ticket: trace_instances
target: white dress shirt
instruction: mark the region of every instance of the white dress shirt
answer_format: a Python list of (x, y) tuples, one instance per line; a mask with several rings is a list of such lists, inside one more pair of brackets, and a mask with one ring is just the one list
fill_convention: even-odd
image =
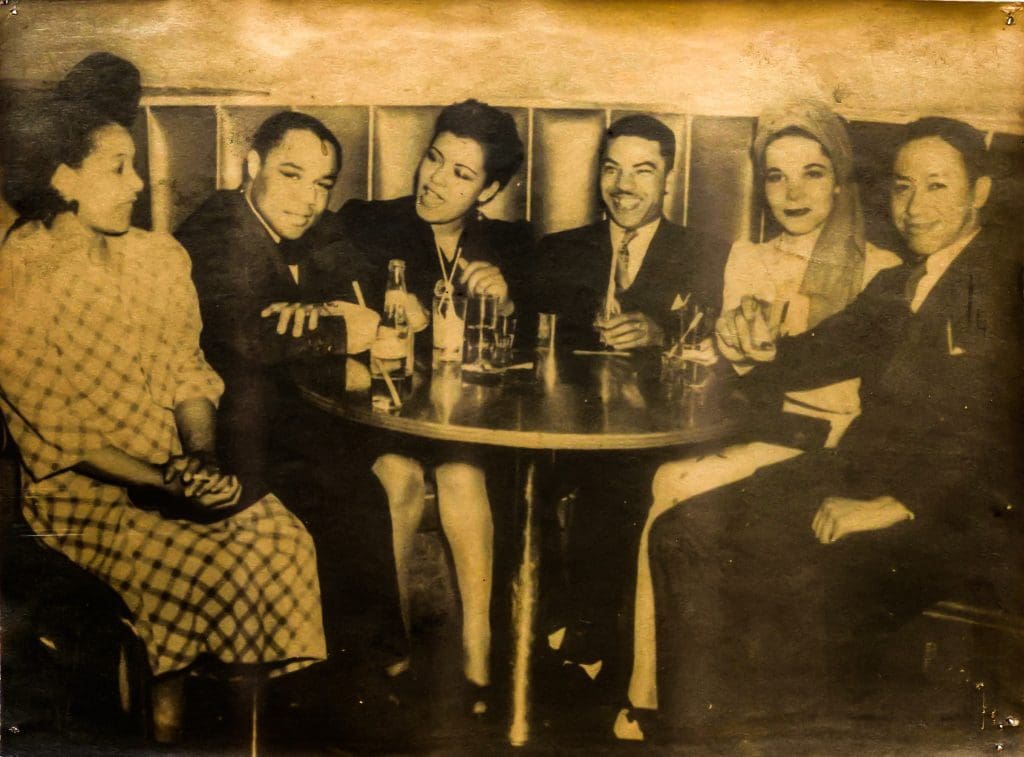
[[(252, 202), (248, 192), (243, 191), (243, 194), (249, 207), (276, 244), (280, 244), (281, 238), (270, 226), (261, 215)], [(296, 284), (299, 284), (299, 266), (294, 264), (289, 264), (288, 268)]]
[(962, 238), (947, 247), (928, 256), (925, 262), (925, 273), (919, 281), (913, 298), (910, 304), (911, 311), (916, 314), (941, 277), (959, 255), (977, 235), (980, 230), (979, 228), (968, 236)]

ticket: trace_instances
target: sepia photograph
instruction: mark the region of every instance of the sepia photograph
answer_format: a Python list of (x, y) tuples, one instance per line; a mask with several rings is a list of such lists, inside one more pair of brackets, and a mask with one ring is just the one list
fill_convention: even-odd
[(732, 755), (964, 755), (1024, 752), (1024, 3), (929, 0), (205, 0), (0, 0), (0, 753), (7, 755), (629, 754)]

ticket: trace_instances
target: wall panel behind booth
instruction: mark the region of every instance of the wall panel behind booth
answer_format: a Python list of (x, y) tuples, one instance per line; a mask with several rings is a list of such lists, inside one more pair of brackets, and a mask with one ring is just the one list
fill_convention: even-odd
[(216, 187), (217, 126), (214, 108), (205, 106), (166, 107), (156, 106), (148, 109), (149, 154), (153, 228), (158, 231), (173, 231)]
[(368, 176), (370, 156), (369, 133), (370, 108), (363, 106), (329, 106), (327, 107), (297, 107), (296, 109), (318, 119), (326, 125), (338, 139), (342, 146), (342, 167), (329, 201), (329, 209), (336, 211), (350, 198), (368, 199), (369, 187)]
[(759, 230), (754, 222), (753, 194), (752, 189), (753, 171), (749, 153), (752, 140), (755, 120), (751, 118), (717, 117), (695, 116), (692, 121), (690, 151), (690, 171), (687, 216), (688, 226), (728, 242), (741, 238), (758, 238)]
[(217, 189), (233, 190), (240, 188), (246, 173), (243, 164), (256, 131), (265, 120), (275, 114), (289, 109), (285, 107), (243, 107), (219, 106), (216, 109), (217, 121)]
[(599, 212), (597, 181), (597, 151), (606, 123), (606, 113), (602, 110), (536, 110), (534, 114), (532, 191), (531, 216), (539, 235), (546, 234), (588, 224), (597, 219)]

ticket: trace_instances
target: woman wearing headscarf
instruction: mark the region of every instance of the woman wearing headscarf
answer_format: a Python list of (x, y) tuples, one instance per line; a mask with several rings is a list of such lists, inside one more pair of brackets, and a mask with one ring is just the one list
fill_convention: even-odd
[[(731, 314), (739, 307), (754, 309), (767, 305), (775, 320), (779, 335), (803, 333), (847, 306), (880, 270), (899, 264), (899, 258), (866, 242), (850, 139), (844, 121), (824, 105), (813, 101), (798, 101), (760, 116), (752, 148), (756, 184), (770, 215), (765, 225), (776, 232), (763, 242), (739, 240), (732, 247), (724, 275), (723, 313)], [(801, 454), (801, 449), (784, 443), (754, 441), (730, 446), (711, 456), (686, 458), (661, 465), (653, 480), (653, 502), (640, 543), (634, 617), (634, 664), (629, 686), (629, 707), (619, 711), (613, 730), (621, 739), (643, 739), (643, 723), (657, 708), (655, 629), (655, 609), (648, 550), (650, 525), (664, 512), (703, 492), (744, 479), (763, 466), (776, 464)], [(783, 412), (828, 421), (827, 447), (833, 447), (859, 412), (859, 378), (811, 390), (787, 393)], [(729, 360), (739, 356), (721, 337), (718, 350)], [(733, 367), (740, 374), (750, 367), (734, 361)]]

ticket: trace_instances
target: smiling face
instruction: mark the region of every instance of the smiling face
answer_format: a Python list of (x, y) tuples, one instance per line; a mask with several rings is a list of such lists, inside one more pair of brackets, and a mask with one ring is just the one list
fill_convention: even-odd
[(797, 135), (785, 135), (771, 142), (765, 149), (764, 184), (766, 200), (774, 217), (790, 235), (799, 236), (815, 231), (825, 223), (833, 208), (837, 187), (833, 164), (816, 140)]
[(130, 134), (122, 125), (108, 124), (97, 129), (92, 135), (92, 149), (77, 169), (62, 165), (55, 176), (55, 185), (66, 201), (77, 203), (76, 216), (86, 227), (103, 234), (124, 234), (130, 227), (132, 208), (143, 183), (134, 168), (135, 145)]
[(487, 182), (484, 167), (484, 152), (482, 146), (473, 139), (457, 136), (449, 132), (442, 132), (436, 136), (420, 161), (416, 177), (416, 212), (419, 217), (430, 224), (443, 224), (455, 222), (466, 216), (479, 205), (488, 201), (499, 191), (497, 182)]
[(283, 239), (298, 239), (318, 221), (325, 209), (339, 170), (338, 157), (333, 145), (307, 130), (293, 129), (285, 132), (279, 143), (270, 149), (262, 161), (256, 151), (250, 151), (247, 157), (247, 169), (251, 179), (250, 200), (269, 227)]
[(990, 183), (988, 177), (982, 177), (975, 182), (970, 181), (963, 158), (959, 151), (940, 137), (932, 136), (910, 141), (900, 149), (895, 162), (890, 207), (894, 223), (912, 251), (920, 255), (930, 255), (949, 246), (978, 229), (978, 212), (987, 199)]
[(627, 229), (634, 229), (656, 220), (661, 216), (668, 171), (658, 142), (635, 136), (621, 136), (610, 140), (600, 166), (600, 189), (603, 202), (616, 224)]

